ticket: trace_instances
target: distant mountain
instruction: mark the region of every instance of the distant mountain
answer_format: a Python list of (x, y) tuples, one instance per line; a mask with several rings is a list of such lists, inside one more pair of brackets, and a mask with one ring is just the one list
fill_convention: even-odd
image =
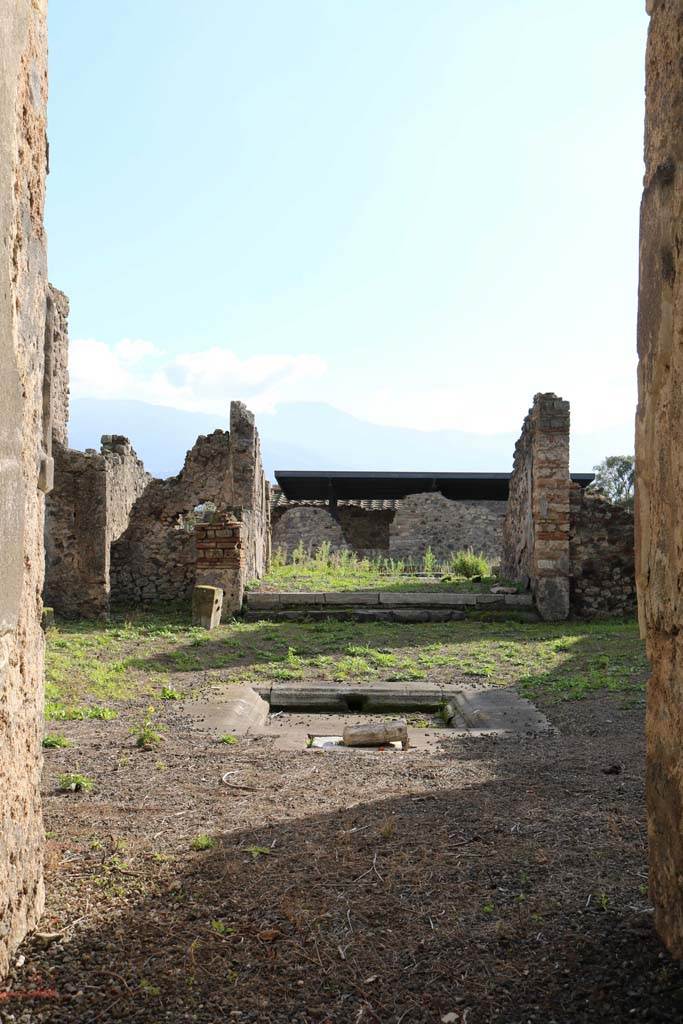
[[(516, 436), (510, 434), (479, 434), (453, 430), (429, 431), (383, 426), (365, 422), (323, 403), (290, 403), (281, 405), (275, 413), (257, 415), (267, 477), (273, 482), (275, 469), (379, 470), (414, 471), (510, 471)], [(74, 399), (71, 403), (69, 442), (72, 448), (98, 447), (102, 433), (119, 433), (128, 436), (149, 471), (160, 478), (176, 474), (182, 466), (186, 453), (198, 436), (219, 428), (228, 429), (228, 411), (224, 417), (125, 400)], [(615, 429), (599, 433), (572, 436), (572, 471), (588, 471), (606, 455), (633, 452), (632, 431)]]

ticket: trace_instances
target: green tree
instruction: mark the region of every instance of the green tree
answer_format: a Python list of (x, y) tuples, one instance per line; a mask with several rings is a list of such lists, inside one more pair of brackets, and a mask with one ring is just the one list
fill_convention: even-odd
[(595, 479), (591, 486), (593, 490), (602, 494), (614, 503), (629, 507), (633, 507), (634, 493), (635, 471), (634, 457), (629, 455), (607, 456), (600, 464), (593, 467), (595, 472)]

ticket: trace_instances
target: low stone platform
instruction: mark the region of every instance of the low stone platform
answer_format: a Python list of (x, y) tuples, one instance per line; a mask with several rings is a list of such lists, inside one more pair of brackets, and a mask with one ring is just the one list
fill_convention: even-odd
[[(308, 749), (311, 736), (341, 735), (345, 725), (385, 721), (387, 715), (429, 717), (429, 727), (409, 726), (410, 750), (437, 749), (443, 740), (459, 736), (513, 738), (531, 737), (552, 730), (550, 722), (533, 704), (508, 687), (470, 687), (455, 683), (436, 684), (416, 682), (401, 684), (385, 682), (355, 683), (273, 681), (257, 687), (242, 685), (228, 688), (206, 701), (184, 701), (182, 708), (189, 726), (217, 737), (229, 732), (239, 737), (270, 737), (280, 749)], [(442, 722), (440, 712), (447, 704), (453, 711), (452, 719)]]
[(420, 592), (362, 591), (340, 592), (269, 592), (251, 591), (246, 593), (243, 612), (245, 619), (297, 620), (302, 618), (319, 619), (341, 619), (361, 621), (440, 622), (462, 619), (469, 614), (487, 611), (511, 614), (517, 617), (537, 619), (531, 594), (503, 594), (456, 592)]

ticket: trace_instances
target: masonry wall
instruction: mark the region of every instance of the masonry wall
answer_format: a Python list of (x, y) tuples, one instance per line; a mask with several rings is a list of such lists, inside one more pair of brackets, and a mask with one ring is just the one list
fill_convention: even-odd
[(127, 528), (131, 508), (149, 484), (150, 478), (127, 438), (119, 435), (104, 435), (100, 453), (90, 449), (83, 453), (54, 442), (55, 470), (53, 492), (48, 496), (45, 535), (46, 557), (45, 603), (63, 617), (95, 618), (108, 616), (110, 603), (110, 546)]
[(12, 952), (28, 930), (35, 926), (43, 907), (42, 856), (43, 833), (40, 802), (40, 786), (43, 685), (43, 638), (40, 626), (43, 567), (43, 491), (49, 488), (51, 476), (49, 386), (49, 360), (45, 359), (47, 312), (46, 242), (43, 227), (46, 157), (47, 45), (46, 34), (46, 4), (40, 0), (6, 0), (0, 11), (0, 233), (3, 257), (0, 266), (0, 542), (0, 977), (6, 972)]
[[(132, 508), (126, 530), (111, 546), (111, 598), (113, 603), (126, 606), (188, 600), (197, 579), (198, 551), (194, 529), (188, 529), (188, 518), (197, 506), (209, 502), (215, 505), (219, 516), (229, 511), (239, 515), (240, 535), (239, 581), (230, 587), (237, 593), (247, 580), (260, 577), (267, 567), (270, 551), (270, 494), (261, 463), (260, 444), (253, 416), (242, 403), (232, 402), (229, 432), (218, 430), (207, 436), (201, 436), (187, 455), (183, 469), (177, 476), (164, 480), (152, 480)], [(224, 605), (226, 615), (234, 612), (227, 601)]]
[(259, 437), (254, 416), (242, 402), (232, 402), (230, 409), (230, 463), (232, 506), (241, 508), (243, 561), (242, 572), (246, 580), (260, 578), (266, 571), (270, 556), (270, 487), (263, 470)]
[(683, 568), (683, 418), (680, 411), (683, 388), (683, 258), (680, 241), (683, 236), (683, 0), (647, 0), (650, 19), (646, 63), (645, 173), (640, 226), (640, 268), (638, 330), (638, 408), (636, 422), (636, 570), (641, 628), (651, 665), (647, 713), (647, 795), (650, 848), (650, 889), (658, 931), (673, 953), (683, 958), (683, 676), (683, 591), (680, 584)]
[(342, 531), (343, 543), (361, 555), (377, 555), (382, 554), (389, 556), (390, 530), (395, 514), (395, 509), (365, 508), (354, 505), (346, 505), (337, 507), (336, 517)]
[(454, 551), (471, 548), (496, 564), (500, 559), (503, 524), (507, 503), (503, 501), (453, 501), (438, 493), (423, 493), (409, 496), (401, 500), (390, 528), (390, 540), (389, 553), (392, 558), (420, 563), (429, 546), (439, 561), (446, 561)]
[(335, 552), (348, 548), (340, 523), (327, 508), (303, 505), (299, 506), (294, 505), (273, 518), (272, 547), (274, 552), (283, 552), (290, 560), (294, 550), (301, 544), (307, 552), (313, 554), (324, 543), (329, 543), (331, 551)]
[(451, 501), (439, 493), (428, 493), (409, 496), (396, 501), (393, 508), (368, 508), (358, 504), (339, 504), (336, 508), (320, 505), (293, 505), (285, 508), (277, 507), (273, 516), (272, 545), (290, 555), (301, 541), (305, 549), (313, 552), (324, 542), (330, 543), (332, 550), (350, 549), (360, 555), (381, 555), (419, 564), (429, 546), (442, 562), (453, 552), (467, 547), (483, 553), (494, 563), (499, 562), (502, 543), (502, 527), (506, 506), (506, 501)]
[(570, 587), (569, 539), (570, 525), (569, 492), (569, 403), (550, 393), (536, 395), (515, 448), (512, 478), (510, 482), (508, 504), (503, 529), (503, 548), (501, 571), (504, 577), (524, 582), (533, 592), (539, 614), (546, 620), (561, 620), (569, 615)]
[(69, 397), (68, 349), (69, 345), (68, 330), (69, 302), (67, 295), (50, 284), (48, 288), (49, 300), (52, 307), (52, 341), (51, 348), (52, 362), (51, 385), (51, 418), (53, 441), (66, 447), (68, 442)]
[(570, 601), (572, 613), (581, 617), (594, 618), (613, 616), (632, 616), (636, 609), (636, 599), (634, 553), (634, 516), (632, 510), (612, 503), (599, 494), (584, 490), (577, 483), (572, 483), (570, 489), (570, 526), (569, 543), (570, 565)]
[(220, 508), (232, 504), (230, 449), (230, 436), (227, 431), (217, 430), (212, 434), (200, 437), (187, 455), (183, 469), (177, 476), (163, 480), (154, 479), (132, 508), (127, 529), (111, 547), (111, 597), (114, 604), (131, 605), (183, 600), (188, 599), (194, 586), (196, 553), (194, 534), (183, 527), (183, 519), (198, 505), (210, 501)]

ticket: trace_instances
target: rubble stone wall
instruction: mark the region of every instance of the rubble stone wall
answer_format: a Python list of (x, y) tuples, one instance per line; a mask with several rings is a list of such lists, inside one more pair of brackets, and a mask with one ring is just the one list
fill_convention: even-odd
[(638, 330), (638, 408), (636, 420), (636, 572), (641, 629), (651, 666), (647, 714), (647, 794), (650, 848), (650, 892), (659, 933), (674, 955), (683, 957), (683, 650), (683, 592), (680, 582), (683, 571), (683, 418), (680, 411), (683, 388), (683, 178), (683, 0), (647, 0), (650, 19), (646, 61), (645, 173), (640, 225), (640, 268)]
[(127, 438), (115, 435), (104, 437), (100, 453), (89, 448), (85, 453), (69, 449), (55, 442), (55, 486), (47, 501), (45, 538), (46, 554), (45, 603), (63, 617), (96, 618), (108, 615), (110, 599), (110, 545), (126, 528), (132, 506), (148, 485), (150, 478)]
[(226, 431), (218, 430), (211, 434), (200, 437), (188, 453), (181, 474), (164, 480), (153, 479), (132, 508), (127, 529), (111, 546), (111, 599), (114, 604), (131, 605), (184, 600), (190, 597), (195, 580), (196, 547), (194, 533), (184, 527), (184, 520), (197, 506), (209, 501), (219, 508), (233, 504), (230, 471), (230, 434)]
[(302, 505), (288, 508), (282, 513), (274, 517), (272, 533), (272, 547), (274, 552), (281, 552), (290, 559), (293, 551), (301, 544), (308, 553), (314, 554), (322, 543), (329, 543), (333, 553), (348, 547), (340, 523), (327, 508)]
[(324, 542), (329, 542), (333, 551), (348, 548), (360, 556), (381, 555), (419, 564), (429, 546), (442, 562), (453, 552), (466, 548), (481, 552), (493, 563), (499, 562), (502, 540), (502, 527), (506, 505), (506, 501), (451, 501), (439, 493), (428, 493), (409, 496), (395, 502), (395, 508), (367, 508), (359, 505), (345, 504), (334, 507), (301, 504), (275, 510), (273, 517), (273, 550), (279, 549), (290, 554), (301, 541), (306, 550), (313, 552)]
[(49, 364), (47, 357), (47, 292), (46, 247), (43, 219), (46, 161), (47, 48), (45, 0), (7, 0), (0, 12), (0, 230), (3, 258), (0, 264), (0, 852), (0, 977), (6, 973), (11, 955), (27, 931), (35, 927), (43, 908), (42, 856), (43, 838), (40, 791), (43, 685), (43, 638), (40, 626), (43, 571), (43, 504), (51, 473), (50, 451)]
[(594, 618), (620, 615), (632, 617), (636, 608), (634, 553), (634, 515), (631, 509), (613, 504), (601, 495), (585, 490), (573, 483), (570, 490), (570, 525), (569, 544), (570, 566), (570, 599), (572, 613), (582, 617)]
[(69, 342), (68, 333), (69, 300), (65, 294), (53, 286), (49, 284), (49, 295), (53, 306), (52, 333), (51, 415), (52, 423), (52, 436), (54, 441), (66, 447), (68, 443), (69, 398), (68, 349)]
[(368, 509), (352, 505), (339, 506), (336, 511), (336, 517), (340, 525), (345, 543), (352, 549), (360, 555), (389, 554), (390, 530), (395, 514), (395, 510), (387, 509)]
[(471, 548), (478, 553), (482, 553), (494, 564), (500, 561), (503, 524), (507, 503), (503, 501), (456, 501), (445, 498), (441, 493), (423, 493), (409, 496), (401, 500), (390, 528), (390, 557), (419, 564), (429, 546), (439, 561), (447, 561), (450, 555), (459, 550)]
[(550, 393), (536, 395), (515, 448), (513, 468), (503, 532), (502, 576), (530, 585), (540, 616), (548, 620), (560, 620), (568, 617), (570, 596), (569, 576), (570, 488), (569, 461), (569, 403)]
[(270, 556), (270, 487), (263, 470), (259, 437), (254, 416), (242, 402), (231, 402), (230, 413), (230, 437), (232, 496), (231, 506), (242, 509), (243, 574), (247, 580), (260, 578), (266, 571)]
[(191, 517), (195, 509), (207, 502), (213, 503), (219, 515), (228, 511), (239, 512), (240, 540), (239, 580), (233, 582), (235, 590), (265, 572), (270, 557), (270, 494), (261, 463), (260, 444), (253, 416), (242, 403), (232, 402), (229, 432), (218, 430), (207, 436), (201, 436), (188, 454), (180, 474), (165, 480), (152, 480), (132, 508), (127, 527), (111, 548), (111, 600), (118, 605), (150, 604), (188, 600), (196, 582), (207, 582), (197, 578), (197, 540)]

